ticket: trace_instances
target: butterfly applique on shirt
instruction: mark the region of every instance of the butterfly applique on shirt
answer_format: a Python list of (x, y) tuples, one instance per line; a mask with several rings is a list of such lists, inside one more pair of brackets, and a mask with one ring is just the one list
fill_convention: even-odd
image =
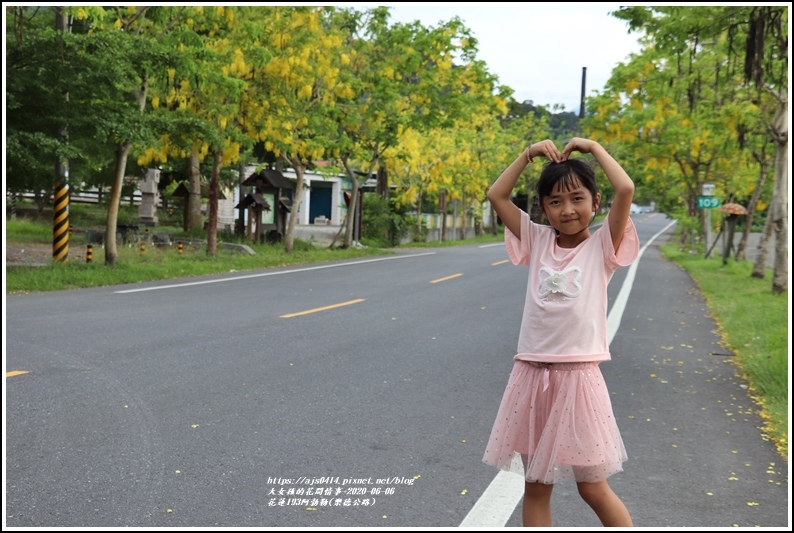
[(541, 298), (545, 298), (554, 292), (571, 298), (579, 296), (582, 289), (581, 282), (581, 269), (578, 267), (569, 267), (559, 272), (544, 266), (539, 269), (539, 280), (538, 293)]

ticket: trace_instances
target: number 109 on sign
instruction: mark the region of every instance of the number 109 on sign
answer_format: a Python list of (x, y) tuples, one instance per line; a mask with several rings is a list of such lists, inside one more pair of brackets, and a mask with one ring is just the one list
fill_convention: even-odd
[(714, 197), (704, 196), (699, 196), (697, 200), (698, 200), (698, 208), (705, 208), (707, 209), (719, 207), (721, 203), (720, 199)]

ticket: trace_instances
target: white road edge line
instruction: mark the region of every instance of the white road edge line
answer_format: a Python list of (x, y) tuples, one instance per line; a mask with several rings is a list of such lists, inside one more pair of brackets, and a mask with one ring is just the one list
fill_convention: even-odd
[[(517, 474), (505, 471), (499, 471), (487, 488), (461, 523), (459, 527), (505, 527), (523, 495), (524, 485), (523, 477)], [(611, 343), (619, 327), (625, 307), (631, 291), (639, 262), (644, 252), (655, 239), (677, 223), (673, 221), (648, 240), (640, 250), (637, 258), (631, 265), (617, 297), (608, 316), (608, 342)]]
[(437, 252), (426, 252), (423, 253), (400, 255), (348, 262), (329, 265), (324, 265), (279, 271), (254, 274), (224, 278), (159, 286), (143, 288), (113, 291), (118, 294), (124, 294), (158, 290), (224, 282), (245, 279), (278, 275), (340, 267), (382, 261), (415, 257), (437, 254)]

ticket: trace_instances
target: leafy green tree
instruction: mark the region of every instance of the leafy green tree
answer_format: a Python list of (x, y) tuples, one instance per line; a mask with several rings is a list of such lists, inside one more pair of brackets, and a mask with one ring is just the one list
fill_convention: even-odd
[(92, 130), (92, 135), (84, 134), (83, 141), (95, 140), (112, 150), (114, 160), (105, 237), (105, 264), (114, 265), (117, 257), (116, 233), (119, 207), (128, 158), (133, 145), (151, 143), (164, 126), (163, 117), (155, 113), (145, 113), (149, 79), (153, 72), (157, 72), (178, 61), (179, 57), (164, 49), (157, 37), (168, 28), (173, 19), (167, 16), (168, 24), (158, 26), (155, 18), (147, 19), (147, 14), (162, 15), (161, 8), (134, 7), (98, 8), (70, 7), (69, 12), (86, 31), (81, 34), (71, 34), (70, 41), (74, 43), (74, 52), (68, 56), (73, 75), (65, 78), (64, 92), (69, 94), (68, 106), (72, 121), (67, 123), (71, 137), (81, 127)]
[(321, 159), (328, 146), (328, 136), (334, 125), (328, 118), (327, 109), (336, 97), (333, 91), (338, 73), (333, 67), (336, 53), (341, 44), (341, 38), (335, 28), (328, 23), (328, 8), (310, 7), (264, 7), (266, 15), (252, 40), (260, 49), (248, 48), (248, 61), (252, 69), (247, 77), (248, 91), (243, 97), (244, 113), (241, 123), (248, 135), (294, 170), (297, 176), (294, 199), (284, 241), (286, 251), (291, 252), (294, 247), (294, 231), (304, 187), (304, 173), (313, 162)]
[[(176, 56), (165, 53), (156, 40), (148, 37), (155, 25), (146, 19), (147, 8), (120, 8), (112, 9), (90, 6), (63, 8), (72, 31), (58, 31), (38, 21), (42, 13), (53, 14), (53, 9), (16, 8), (8, 24), (7, 39), (14, 39), (7, 53), (10, 69), (8, 99), (10, 112), (9, 135), (10, 158), (7, 162), (7, 170), (14, 188), (37, 190), (62, 177), (43, 172), (56, 161), (57, 174), (64, 173), (68, 161), (71, 183), (80, 186), (85, 182), (111, 186), (105, 242), (106, 264), (115, 264), (117, 218), (128, 154), (133, 143), (148, 143), (161, 125), (161, 118), (143, 113), (149, 74), (161, 65), (176, 61)], [(96, 177), (110, 170), (113, 174), (102, 179)], [(28, 169), (32, 169), (34, 178), (30, 179)]]
[[(630, 147), (635, 153), (635, 162), (642, 160), (637, 177), (652, 186), (658, 185), (660, 190), (677, 191), (675, 197), (669, 198), (667, 208), (682, 205), (686, 208), (679, 216), (699, 219), (703, 231), (697, 233), (706, 234), (703, 213), (697, 207), (697, 199), (705, 182), (715, 182), (724, 191), (732, 169), (736, 167), (738, 152), (735, 140), (724, 125), (724, 118), (719, 107), (714, 105), (714, 95), (709, 86), (701, 86), (697, 79), (702, 76), (703, 63), (689, 62), (684, 68), (672, 67), (661, 58), (650, 58), (652, 51), (637, 57), (634, 63), (614, 71), (612, 81), (625, 80), (616, 99), (613, 95), (596, 100), (596, 114), (588, 123), (597, 139)], [(646, 75), (638, 74), (647, 65), (652, 65), (653, 70)], [(624, 94), (628, 99), (625, 104), (621, 103)], [(685, 235), (686, 240), (693, 235)]]
[[(761, 109), (775, 109), (766, 115), (766, 131), (775, 145), (775, 187), (770, 215), (775, 228), (776, 250), (772, 290), (779, 293), (787, 290), (788, 268), (787, 254), (788, 232), (788, 200), (787, 196), (788, 164), (788, 7), (780, 5), (767, 6), (689, 6), (624, 7), (615, 12), (615, 16), (629, 22), (631, 29), (642, 28), (659, 53), (659, 57), (668, 63), (668, 68), (656, 69), (671, 72), (674, 64), (680, 71), (688, 68), (685, 86), (689, 103), (695, 104), (695, 96), (704, 94), (704, 87), (709, 86), (711, 93), (710, 103), (716, 107), (723, 107), (726, 96), (742, 95)], [(767, 106), (761, 102), (770, 98), (777, 105)], [(733, 139), (730, 147), (735, 147), (737, 139)]]
[[(385, 153), (394, 155), (404, 153), (395, 149), (403, 135), (412, 130), (420, 135), (451, 127), (480, 108), (478, 103), (487, 102), (494, 109), (499, 107), (498, 99), (492, 95), (497, 80), (487, 72), (483, 63), (476, 60), (476, 41), (460, 20), (455, 18), (436, 27), (425, 27), (418, 22), (388, 24), (388, 11), (382, 7), (365, 12), (343, 11), (339, 14), (340, 24), (349, 34), (344, 54), (345, 70), (350, 76), (338, 104), (333, 109), (334, 120), (338, 125), (334, 154), (353, 184), (352, 198), (348, 213), (354, 212), (360, 185), (372, 175), (378, 175), (378, 191), (387, 195), (389, 169), (401, 166), (385, 164)], [(348, 216), (344, 246), (350, 246), (352, 239), (352, 217)]]
[(81, 147), (64, 136), (68, 124), (75, 130), (81, 127), (75, 122), (82, 117), (79, 106), (65, 100), (69, 87), (77, 85), (79, 80), (71, 62), (79, 52), (81, 37), (73, 35), (63, 27), (56, 27), (55, 20), (60, 22), (65, 18), (60, 8), (14, 6), (6, 8), (6, 158), (5, 165), (6, 188), (13, 191), (45, 191), (39, 202), (39, 212), (43, 207), (56, 180), (62, 182), (69, 176), (63, 162), (84, 157)]
[[(169, 70), (156, 86), (156, 92), (152, 99), (152, 107), (159, 108), (161, 100), (167, 110), (179, 117), (180, 133), (171, 132), (162, 137), (159, 150), (149, 150), (138, 161), (143, 164), (155, 158), (164, 163), (169, 153), (189, 156), (190, 168), (194, 169), (209, 155), (212, 161), (209, 185), (209, 218), (207, 226), (207, 254), (213, 257), (217, 255), (217, 224), (221, 169), (235, 163), (241, 151), (252, 142), (239, 128), (240, 107), (247, 83), (242, 79), (248, 72), (242, 51), (236, 43), (245, 41), (246, 35), (238, 23), (237, 8), (220, 6), (206, 8), (199, 6), (181, 12), (186, 22), (181, 34), (172, 45), (184, 50), (181, 68)], [(197, 172), (190, 170), (189, 191), (195, 190)], [(188, 204), (189, 214), (195, 213), (196, 209)], [(189, 193), (189, 198), (199, 199), (199, 195)]]

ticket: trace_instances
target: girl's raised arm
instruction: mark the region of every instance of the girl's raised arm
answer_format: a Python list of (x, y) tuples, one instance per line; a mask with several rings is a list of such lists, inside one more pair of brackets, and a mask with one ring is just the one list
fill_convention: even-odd
[(487, 197), (494, 209), (505, 225), (517, 238), (521, 238), (520, 232), (521, 210), (512, 202), (510, 197), (517, 181), (525, 167), (536, 157), (545, 157), (555, 162), (559, 162), (563, 157), (551, 140), (545, 140), (538, 143), (530, 145), (497, 179), (488, 190)]

